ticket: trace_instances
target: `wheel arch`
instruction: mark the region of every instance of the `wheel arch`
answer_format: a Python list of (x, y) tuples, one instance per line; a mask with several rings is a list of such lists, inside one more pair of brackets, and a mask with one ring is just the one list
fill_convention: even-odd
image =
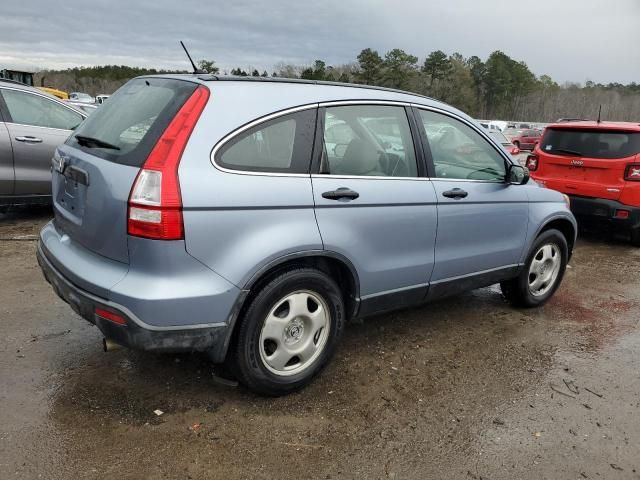
[(550, 219), (540, 227), (535, 236), (534, 239), (544, 232), (553, 229), (560, 231), (566, 237), (568, 248), (568, 259), (571, 258), (575, 244), (577, 233), (576, 225), (566, 217), (557, 217)]
[(212, 352), (212, 359), (216, 362), (223, 362), (237, 330), (237, 320), (242, 317), (253, 296), (262, 286), (281, 273), (292, 268), (309, 267), (317, 269), (331, 276), (338, 284), (344, 296), (346, 319), (353, 318), (358, 312), (360, 301), (360, 286), (358, 274), (352, 262), (343, 255), (336, 252), (321, 250), (313, 250), (292, 253), (278, 258), (264, 265), (252, 275), (242, 288), (242, 293), (239, 297), (228, 323), (229, 327), (226, 340), (222, 351)]

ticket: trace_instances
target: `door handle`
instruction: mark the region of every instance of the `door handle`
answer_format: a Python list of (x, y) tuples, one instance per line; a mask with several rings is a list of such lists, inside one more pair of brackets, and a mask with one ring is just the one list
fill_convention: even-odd
[(443, 192), (442, 194), (444, 197), (456, 199), (460, 199), (464, 198), (468, 196), (468, 192), (465, 191), (459, 188), (454, 188), (454, 189)]
[(41, 143), (44, 141), (40, 138), (39, 138), (32, 136), (18, 136), (14, 138), (16, 139), (15, 140), (26, 143)]
[(348, 188), (342, 187), (335, 190), (322, 193), (322, 197), (328, 199), (334, 200), (349, 199), (356, 199), (359, 197), (359, 193), (352, 190)]

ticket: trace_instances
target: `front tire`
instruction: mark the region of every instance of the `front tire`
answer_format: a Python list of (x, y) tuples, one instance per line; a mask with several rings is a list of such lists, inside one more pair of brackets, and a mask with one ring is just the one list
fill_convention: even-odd
[(566, 239), (560, 231), (551, 229), (540, 234), (533, 244), (524, 267), (517, 278), (507, 281), (501, 282), (500, 286), (503, 294), (513, 305), (521, 307), (535, 307), (540, 306), (547, 302), (559, 287), (565, 272), (568, 259), (568, 247)]
[(300, 389), (308, 384), (321, 372), (333, 355), (344, 327), (344, 309), (341, 291), (335, 281), (323, 272), (310, 268), (297, 268), (282, 273), (262, 287), (252, 300), (241, 320), (231, 360), (238, 379), (247, 389), (263, 395), (272, 396), (284, 395)]

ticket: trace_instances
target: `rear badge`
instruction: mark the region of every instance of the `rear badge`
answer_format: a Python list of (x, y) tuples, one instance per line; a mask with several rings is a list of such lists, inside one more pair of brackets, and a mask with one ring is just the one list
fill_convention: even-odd
[(616, 188), (606, 188), (607, 192), (614, 193), (619, 193), (620, 191), (620, 189)]
[(571, 165), (582, 166), (584, 165), (584, 161), (580, 160), (573, 160), (569, 163), (571, 163)]

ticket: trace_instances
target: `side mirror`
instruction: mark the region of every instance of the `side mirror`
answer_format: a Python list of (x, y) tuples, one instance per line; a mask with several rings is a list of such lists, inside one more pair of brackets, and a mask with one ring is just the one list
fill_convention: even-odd
[(522, 185), (528, 182), (530, 177), (529, 170), (524, 167), (520, 165), (511, 164), (508, 169), (507, 174), (507, 183), (517, 185)]

